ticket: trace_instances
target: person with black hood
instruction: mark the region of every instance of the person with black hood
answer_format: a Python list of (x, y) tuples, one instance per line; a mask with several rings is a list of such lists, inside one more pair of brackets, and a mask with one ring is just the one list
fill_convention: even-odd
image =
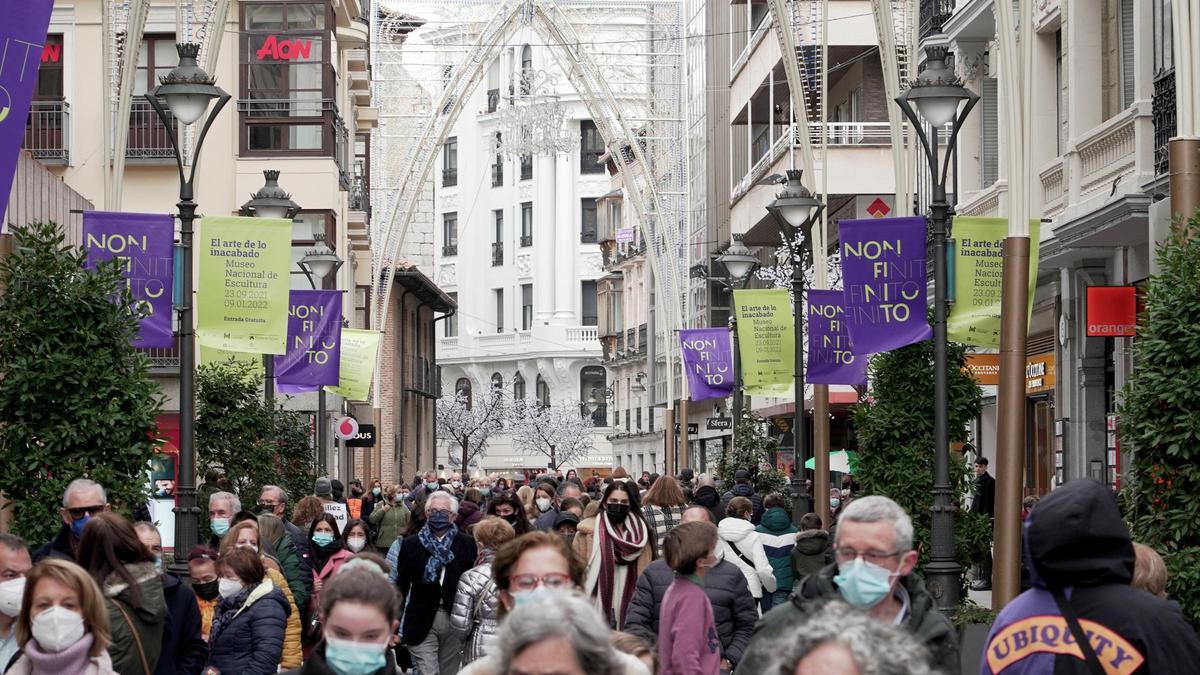
[(734, 486), (722, 496), (722, 508), (726, 508), (732, 499), (739, 496), (748, 498), (752, 504), (752, 512), (750, 520), (752, 524), (756, 525), (760, 523), (764, 510), (762, 498), (755, 492), (751, 483), (749, 471), (743, 469), (737, 469), (734, 474)]
[(1111, 489), (1090, 479), (1076, 479), (1050, 493), (1032, 510), (1024, 531), (1024, 557), (1034, 585), (1003, 608), (989, 634), (980, 668), (981, 675), (1085, 675), (1105, 673), (1170, 675), (1196, 672), (1200, 661), (1200, 639), (1181, 613), (1178, 605), (1131, 586), (1135, 562), (1135, 550)]
[(754, 636), (738, 667), (738, 674), (756, 675), (768, 672), (768, 666), (777, 654), (779, 640), (790, 634), (791, 627), (819, 612), (829, 600), (840, 599), (877, 621), (902, 627), (927, 649), (930, 667), (944, 673), (961, 673), (958, 635), (948, 618), (938, 611), (933, 598), (915, 572), (918, 553), (913, 547), (913, 527), (911, 519), (904, 509), (886, 496), (870, 496), (854, 500), (840, 515), (835, 547), (836, 562), (803, 580), (788, 601), (773, 608), (756, 624)]
[(796, 537), (795, 547), (791, 551), (791, 564), (795, 583), (799, 583), (806, 577), (816, 573), (826, 566), (834, 562), (833, 550), (830, 544), (831, 536), (829, 532), (823, 529), (820, 516), (815, 513), (808, 513), (801, 517), (799, 525), (800, 530)]
[(697, 479), (696, 488), (691, 503), (708, 509), (714, 523), (720, 522), (725, 516), (725, 508), (721, 501), (721, 497), (716, 488), (715, 482), (709, 474), (701, 474)]
[(162, 542), (160, 534), (152, 523), (138, 522), (133, 525), (139, 539), (155, 557), (155, 564), (160, 576), (167, 608), (167, 615), (162, 638), (162, 653), (153, 675), (199, 675), (204, 668), (209, 656), (208, 646), (202, 635), (202, 620), (195, 593), (176, 576), (163, 570), (162, 563)]

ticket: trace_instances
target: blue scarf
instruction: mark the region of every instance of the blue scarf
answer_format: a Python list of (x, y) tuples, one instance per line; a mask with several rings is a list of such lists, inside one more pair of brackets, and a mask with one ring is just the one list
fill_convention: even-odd
[(455, 557), (451, 549), (451, 546), (459, 531), (455, 525), (451, 524), (443, 538), (439, 539), (426, 524), (418, 533), (419, 541), (428, 552), (430, 556), (425, 565), (423, 580), (426, 583), (436, 584), (443, 567), (453, 561)]
[(210, 631), (210, 642), (216, 639), (219, 634), (230, 622), (236, 614), (242, 607), (258, 584), (248, 584), (240, 592), (230, 598), (221, 598), (216, 608)]

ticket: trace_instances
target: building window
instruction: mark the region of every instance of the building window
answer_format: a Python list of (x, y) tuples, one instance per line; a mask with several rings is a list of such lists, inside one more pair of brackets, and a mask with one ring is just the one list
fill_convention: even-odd
[(520, 246), (525, 248), (533, 245), (533, 206), (532, 202), (526, 202), (521, 204), (521, 225)]
[(443, 248), (442, 252), (443, 256), (457, 256), (458, 246), (457, 211), (443, 214)]
[(1056, 127), (1057, 131), (1056, 138), (1056, 155), (1062, 155), (1067, 139), (1067, 121), (1065, 116), (1068, 104), (1065, 78), (1062, 34), (1061, 29), (1055, 33), (1056, 75)]
[(982, 83), (982, 94), (981, 98), (982, 116), (981, 124), (980, 189), (986, 189), (992, 186), (998, 179), (998, 169), (999, 165), (998, 146), (999, 117), (998, 112), (998, 84), (996, 78), (984, 77)]
[(35, 158), (42, 160), (60, 160), (64, 162), (68, 159), (69, 106), (64, 99), (64, 68), (63, 39), (61, 35), (48, 35), (42, 49), (41, 58), (33, 99), (30, 106), (21, 147), (29, 152)]
[(639, 407), (636, 410), (636, 428), (639, 433), (642, 431), (643, 421), (643, 408)]
[(595, 198), (583, 198), (581, 201), (581, 243), (597, 243), (598, 239), (597, 222), (597, 206)]
[(472, 409), (473, 401), (472, 388), (469, 379), (465, 378), (460, 378), (456, 381), (455, 390), (456, 396), (462, 396), (468, 409)]
[[(326, 242), (335, 242), (336, 222), (334, 214), (330, 211), (302, 211), (295, 216), (292, 225), (292, 241), (291, 246), (290, 289), (309, 289), (313, 287), (312, 283), (297, 263), (315, 244), (315, 236), (317, 232), (325, 232)], [(316, 283), (316, 288), (336, 288), (336, 280), (332, 276), (324, 280), (324, 286), (320, 279), (313, 279)]]
[(526, 383), (521, 373), (517, 372), (514, 376), (513, 381), (513, 395), (514, 401), (523, 402), (526, 397)]
[(145, 92), (158, 85), (160, 76), (167, 74), (178, 64), (175, 35), (164, 34), (146, 36), (142, 42), (136, 66), (133, 93), (131, 104), (126, 156), (131, 159), (173, 159), (174, 151), (165, 127), (154, 110), (144, 96)]
[(491, 384), (493, 391), (500, 391), (503, 387), (503, 378), (499, 372), (494, 372), (491, 377)]
[(491, 167), (492, 180), (491, 187), (502, 187), (504, 182), (503, 173), (503, 156), (500, 150), (502, 139), (502, 134), (498, 131), (495, 135), (495, 147), (496, 149), (495, 160)]
[(493, 210), (494, 224), (494, 240), (492, 244), (492, 267), (502, 266), (504, 262), (504, 246), (503, 242), (504, 232), (504, 227), (503, 210)]
[(535, 394), (538, 404), (543, 407), (548, 407), (550, 404), (550, 388), (542, 376), (538, 375), (535, 382)]
[(371, 286), (357, 285), (355, 291), (355, 327), (370, 329), (370, 308)]
[(496, 324), (496, 332), (501, 334), (504, 330), (504, 289), (498, 287), (494, 292)]
[(586, 174), (604, 173), (604, 167), (599, 161), (604, 152), (604, 143), (593, 120), (580, 120), (580, 172)]
[(598, 325), (597, 282), (594, 280), (586, 280), (581, 282), (581, 307), (582, 325), (589, 326), (594, 326)]
[(533, 69), (532, 50), (530, 45), (526, 44), (521, 48), (521, 95), (528, 95), (530, 92)]
[(606, 395), (607, 391), (606, 372), (605, 368), (601, 366), (585, 366), (580, 373), (580, 400), (586, 403), (591, 399), (595, 400), (597, 407), (592, 414), (593, 424), (598, 427), (607, 427), (607, 402)]
[[(443, 320), (444, 326), (444, 337), (449, 338), (453, 338), (458, 336), (458, 316), (456, 312), (449, 315)], [(458, 292), (449, 292), (447, 294), (456, 306), (458, 301)]]
[(1118, 0), (1120, 41), (1119, 45), (1121, 68), (1121, 108), (1126, 109), (1133, 105), (1135, 97), (1135, 90), (1136, 72), (1135, 61), (1134, 0)]
[(457, 186), (457, 172), (458, 145), (456, 136), (447, 139), (443, 147), (443, 179), (442, 183), (443, 187)]
[(521, 284), (522, 309), (521, 330), (526, 331), (531, 330), (533, 321), (533, 289), (532, 284)]
[(531, 180), (533, 177), (533, 158), (531, 154), (520, 155), (520, 180)]

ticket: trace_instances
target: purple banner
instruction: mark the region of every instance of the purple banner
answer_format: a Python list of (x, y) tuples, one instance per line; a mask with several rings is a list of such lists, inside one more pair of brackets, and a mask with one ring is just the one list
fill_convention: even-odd
[(174, 270), (174, 219), (172, 215), (92, 211), (83, 213), (83, 238), (88, 269), (92, 269), (101, 262), (118, 259), (133, 297), (147, 312), (140, 324), (139, 332), (133, 343), (138, 348), (172, 348), (176, 344), (172, 329), (172, 297)]
[(839, 222), (846, 319), (856, 354), (864, 355), (888, 351), (930, 338), (932, 334), (927, 318), (926, 303), (926, 220), (922, 216), (883, 219), (843, 220)]
[(735, 376), (732, 361), (729, 330), (725, 328), (704, 328), (702, 329), (685, 329), (680, 331), (682, 358), (690, 389), (690, 400), (697, 401), (715, 398), (724, 398), (732, 395), (735, 385)]
[[(0, 42), (4, 43), (0, 51), (0, 219), (6, 211), (19, 152), (22, 147), (30, 104), (34, 91), (53, 4), (53, 0), (0, 0)], [(0, 232), (4, 224), (0, 220)]]
[(843, 291), (809, 289), (807, 293), (808, 303), (807, 309), (808, 345), (806, 382), (812, 384), (864, 385), (867, 381), (867, 355), (855, 355), (845, 316)]
[(337, 290), (293, 290), (289, 294), (289, 311), (286, 355), (275, 357), (275, 373), (277, 389), (284, 393), (295, 393), (294, 385), (314, 386), (339, 384), (342, 317), (342, 292)]

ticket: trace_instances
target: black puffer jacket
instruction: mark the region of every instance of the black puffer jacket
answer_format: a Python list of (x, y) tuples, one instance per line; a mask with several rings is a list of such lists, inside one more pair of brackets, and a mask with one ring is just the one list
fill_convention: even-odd
[[(758, 614), (757, 607), (741, 571), (736, 565), (724, 560), (709, 571), (704, 580), (704, 589), (709, 599), (722, 647), (722, 657), (736, 665), (740, 661), (750, 639)], [(626, 618), (625, 630), (653, 642), (657, 640), (661, 603), (666, 592), (676, 575), (663, 560), (656, 560), (648, 566), (638, 578), (635, 593)]]
[(796, 543), (791, 553), (791, 561), (797, 587), (808, 576), (816, 573), (834, 561), (830, 534), (823, 530), (803, 530), (797, 536)]
[(737, 483), (727, 492), (723, 495), (721, 505), (722, 512), (727, 510), (729, 502), (735, 497), (739, 496), (748, 498), (751, 502), (753, 507), (751, 522), (756, 525), (760, 523), (764, 510), (762, 497), (755, 493), (753, 487), (746, 483)]

